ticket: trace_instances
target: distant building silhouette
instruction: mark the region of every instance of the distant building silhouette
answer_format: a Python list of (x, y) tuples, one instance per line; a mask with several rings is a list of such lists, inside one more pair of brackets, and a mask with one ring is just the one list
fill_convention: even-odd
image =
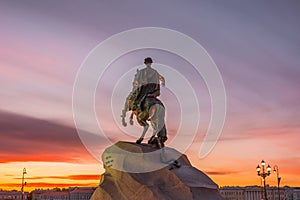
[(93, 193), (96, 188), (94, 187), (70, 187), (69, 189), (65, 189), (61, 191), (55, 190), (35, 190), (31, 192), (31, 199), (34, 200), (89, 200)]
[[(263, 199), (263, 192), (262, 187), (256, 186), (251, 186), (241, 187), (237, 186), (235, 187), (227, 186), (225, 187), (221, 187), (220, 189), (220, 193), (222, 197), (226, 200), (259, 200)], [(280, 200), (300, 200), (300, 188), (294, 188), (285, 186), (285, 187), (280, 188)], [(278, 200), (279, 198), (277, 187), (267, 187), (267, 194), (268, 200)]]
[(93, 193), (96, 188), (94, 187), (81, 187), (79, 188), (69, 188), (70, 200), (89, 200)]
[[(22, 198), (22, 193), (23, 192), (14, 190), (12, 191), (0, 191), (0, 200), (21, 200)], [(24, 192), (24, 200), (27, 200), (28, 198), (28, 193), (26, 192)]]
[(52, 191), (48, 190), (50, 191), (45, 192), (40, 195), (40, 200), (70, 200), (70, 197), (69, 192), (61, 191)]
[(300, 187), (286, 187), (288, 186), (284, 187), (286, 195), (286, 199), (289, 200), (300, 200)]

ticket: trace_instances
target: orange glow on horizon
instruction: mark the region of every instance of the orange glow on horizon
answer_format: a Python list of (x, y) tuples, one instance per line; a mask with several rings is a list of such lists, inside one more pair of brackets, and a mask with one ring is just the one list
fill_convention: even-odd
[[(29, 183), (24, 187), (24, 191), (26, 192), (30, 192), (36, 189), (47, 189), (60, 188), (79, 187), (96, 187), (99, 185), (99, 181), (94, 181), (96, 182), (80, 183), (81, 184), (75, 183), (45, 183), (43, 182)], [(10, 183), (4, 184), (6, 183), (0, 183), (0, 188), (4, 190), (16, 190), (20, 191), (21, 187), (21, 184), (19, 183)]]

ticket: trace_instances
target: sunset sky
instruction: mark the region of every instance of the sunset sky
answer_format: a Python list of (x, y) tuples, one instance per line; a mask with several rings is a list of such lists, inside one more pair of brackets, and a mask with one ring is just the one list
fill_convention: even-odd
[[(220, 186), (231, 185), (260, 185), (260, 180), (256, 173), (256, 167), (263, 158), (270, 166), (278, 165), (282, 179), (281, 185), (300, 186), (300, 94), (299, 90), (300, 80), (300, 11), (300, 1), (294, 1), (189, 1), (129, 1), (125, 3), (106, 1), (84, 1), (74, 0), (52, 1), (1, 1), (0, 6), (0, 141), (0, 189), (20, 189), (22, 170), (26, 167), (27, 191), (40, 187), (97, 186), (99, 182), (99, 175), (104, 172), (102, 165), (98, 160), (107, 145), (99, 140), (93, 144), (99, 151), (98, 159), (91, 155), (82, 143), (75, 127), (72, 110), (72, 94), (74, 81), (81, 64), (91, 50), (98, 44), (112, 35), (129, 29), (141, 27), (162, 27), (179, 31), (191, 37), (203, 46), (217, 65), (224, 81), (227, 99), (227, 107), (226, 120), (221, 136), (212, 152), (203, 159), (199, 159), (198, 152), (209, 123), (211, 110), (210, 97), (203, 79), (195, 75), (189, 63), (179, 57), (168, 52), (148, 49), (132, 52), (115, 61), (100, 80), (95, 98), (95, 107), (99, 122), (112, 142), (123, 140), (135, 141), (142, 129), (137, 126), (131, 130), (138, 132), (128, 135), (120, 130), (120, 122), (111, 118), (112, 109), (103, 102), (112, 97), (107, 95), (115, 87), (123, 73), (129, 71), (134, 72), (137, 67), (141, 68), (145, 57), (152, 56), (155, 62), (180, 71), (193, 87), (197, 97), (201, 116), (196, 136), (192, 144), (186, 152), (193, 165), (205, 172)], [(174, 86), (169, 78), (161, 92), (161, 98), (167, 109), (167, 125), (170, 143), (180, 124), (180, 114), (177, 108), (181, 102), (177, 101), (172, 91)], [(130, 91), (132, 78), (125, 77), (122, 89)], [(120, 109), (126, 96), (117, 95), (113, 102), (120, 102)], [(152, 65), (167, 78), (166, 69), (159, 65)], [(276, 177), (272, 174), (266, 181), (271, 185), (276, 185)], [(179, 82), (176, 89), (186, 89)]]

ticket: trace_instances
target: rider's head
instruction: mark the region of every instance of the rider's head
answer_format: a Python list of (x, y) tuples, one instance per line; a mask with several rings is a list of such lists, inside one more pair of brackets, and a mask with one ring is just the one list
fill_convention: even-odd
[(151, 57), (148, 57), (144, 59), (144, 63), (146, 66), (150, 67), (153, 62)]

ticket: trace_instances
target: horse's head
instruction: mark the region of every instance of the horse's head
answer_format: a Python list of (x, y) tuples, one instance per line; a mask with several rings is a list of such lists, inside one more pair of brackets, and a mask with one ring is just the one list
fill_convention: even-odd
[[(134, 79), (132, 83), (132, 90), (126, 99), (125, 107), (123, 110), (124, 112), (132, 110), (134, 101), (137, 95), (138, 90), (140, 86), (139, 81), (140, 76), (140, 72), (138, 68), (137, 71), (134, 77)], [(124, 116), (124, 115), (125, 114), (121, 115)]]
[(132, 91), (133, 91), (137, 90), (140, 85), (139, 81), (140, 77), (140, 72), (138, 68), (137, 71), (134, 77), (133, 83), (132, 84), (133, 86)]

